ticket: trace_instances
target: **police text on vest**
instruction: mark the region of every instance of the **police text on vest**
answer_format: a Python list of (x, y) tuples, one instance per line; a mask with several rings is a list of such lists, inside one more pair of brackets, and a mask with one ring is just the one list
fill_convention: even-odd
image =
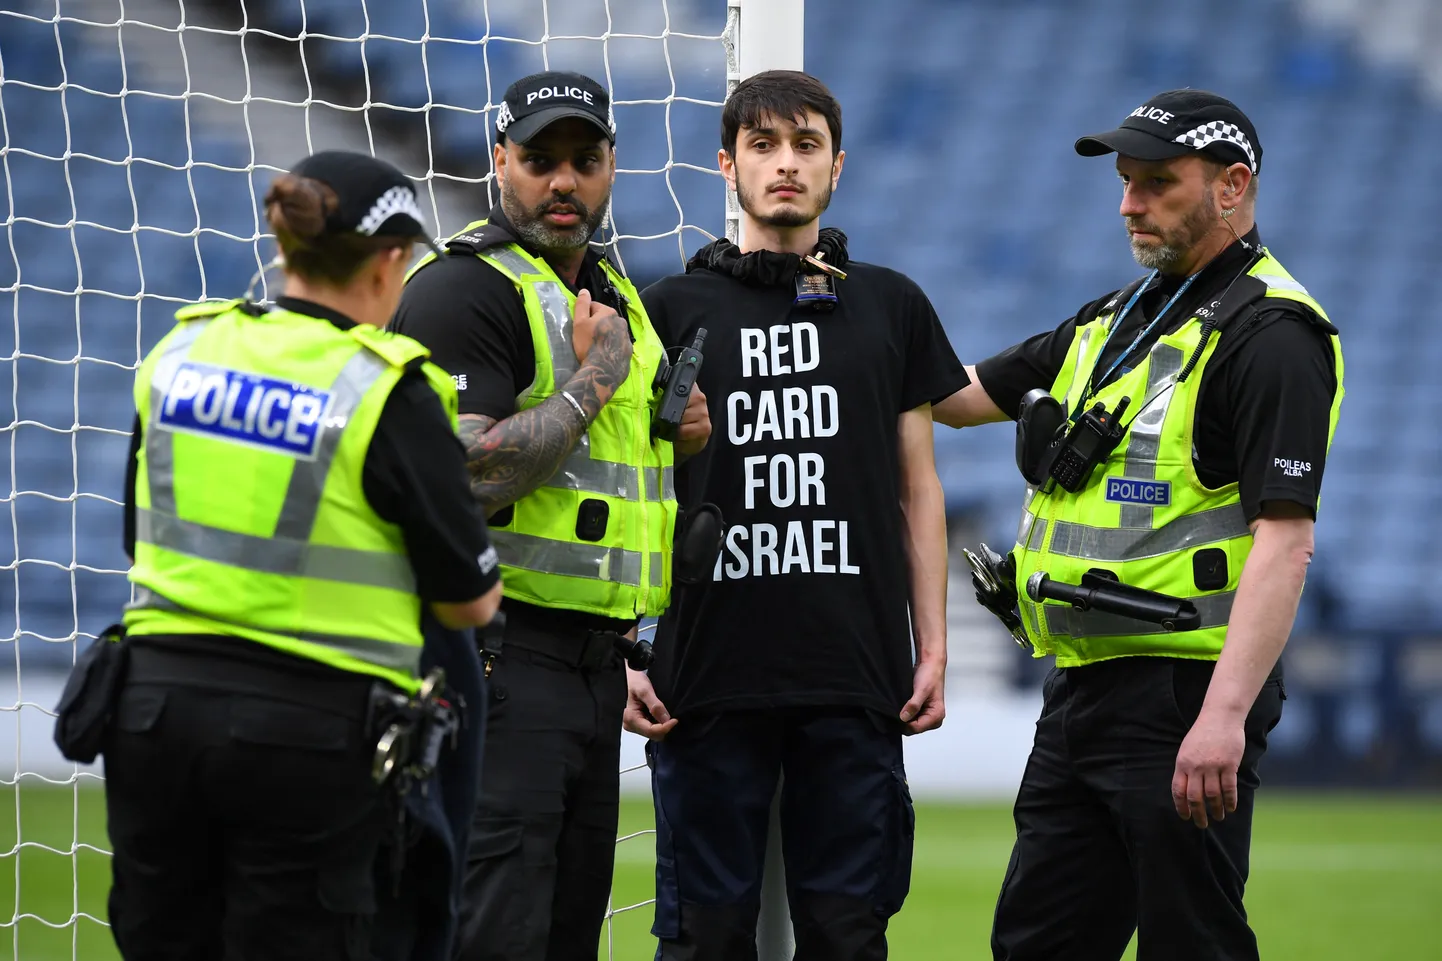
[(262, 448), (306, 460), (315, 458), (326, 412), (331, 404), (331, 393), (291, 382), (194, 362), (184, 362), (178, 367), (154, 417), (158, 427)]
[(1168, 506), (1170, 502), (1171, 482), (1113, 476), (1107, 476), (1106, 481), (1105, 499), (1110, 502), (1151, 506)]

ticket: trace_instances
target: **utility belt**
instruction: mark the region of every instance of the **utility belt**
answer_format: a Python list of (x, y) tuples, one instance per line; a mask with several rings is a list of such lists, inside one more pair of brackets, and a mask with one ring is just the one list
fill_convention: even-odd
[(374, 678), (301, 662), (293, 666), (280, 660), (300, 661), (292, 655), (275, 653), (275, 664), (244, 657), (217, 656), (221, 649), (238, 645), (259, 646), (248, 640), (200, 635), (182, 638), (185, 644), (194, 644), (194, 650), (149, 642), (146, 635), (128, 636), (129, 660), (125, 683), (197, 687), (284, 702), (358, 721), (366, 719)]
[(265, 651), (246, 650), (257, 658), (224, 656), (228, 647), (253, 643), (243, 639), (202, 635), (176, 637), (173, 642), (149, 641), (146, 635), (128, 636), (119, 624), (110, 627), (83, 653), (72, 670), (56, 711), (55, 741), (66, 759), (90, 764), (103, 751), (122, 689), (129, 683), (193, 687), (277, 701), (355, 721), (365, 738), (377, 737), (372, 769), (374, 779), (402, 793), (432, 775), (445, 742), (453, 739), (461, 718), (444, 686), (444, 672), (432, 671), (417, 694), (408, 696), (386, 682), (277, 654), (274, 663), (265, 662)]
[(504, 657), (507, 651), (517, 650), (536, 655), (554, 663), (555, 668), (585, 673), (593, 673), (614, 669), (623, 661), (635, 670), (645, 670), (653, 662), (652, 647), (649, 641), (638, 639), (634, 641), (619, 632), (605, 630), (545, 631), (520, 622), (508, 627), (504, 612), (498, 612), (490, 624), (477, 632), (478, 643), (486, 677), (491, 675), (495, 661)]

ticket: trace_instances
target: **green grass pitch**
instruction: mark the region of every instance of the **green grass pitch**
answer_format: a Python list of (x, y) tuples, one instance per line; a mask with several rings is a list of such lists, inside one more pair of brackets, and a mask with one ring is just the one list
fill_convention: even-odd
[[(1410, 961), (1438, 955), (1433, 927), (1442, 908), (1442, 797), (1294, 795), (1264, 791), (1258, 809), (1248, 906), (1266, 961)], [(74, 842), (105, 848), (103, 801), (98, 788), (51, 788), (28, 779), (0, 792), (0, 906), (0, 961), (112, 961), (118, 957), (105, 926), (85, 919), (68, 924), (76, 912), (104, 919), (108, 857), (82, 848), (74, 857), (28, 845), (43, 845), (68, 852)], [(990, 915), (1009, 852), (1012, 828), (1006, 806), (922, 804), (918, 809), (918, 832), (912, 894), (891, 928), (892, 957), (906, 961), (966, 961), (987, 959)], [(624, 842), (618, 849), (614, 904), (619, 907), (650, 897), (652, 840), (646, 836)], [(617, 914), (610, 930), (616, 960), (645, 961), (653, 956), (649, 907)], [(629, 799), (623, 810), (622, 833), (650, 827), (650, 804)]]

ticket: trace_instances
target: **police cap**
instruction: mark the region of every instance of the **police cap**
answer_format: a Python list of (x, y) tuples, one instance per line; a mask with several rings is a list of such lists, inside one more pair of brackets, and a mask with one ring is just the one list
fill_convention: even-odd
[(1115, 130), (1080, 138), (1075, 143), (1076, 152), (1083, 156), (1100, 156), (1114, 152), (1137, 160), (1152, 161), (1199, 153), (1226, 164), (1246, 163), (1254, 175), (1260, 172), (1262, 148), (1254, 126), (1245, 114), (1232, 102), (1214, 93), (1192, 89), (1178, 89), (1158, 94), (1134, 110)]

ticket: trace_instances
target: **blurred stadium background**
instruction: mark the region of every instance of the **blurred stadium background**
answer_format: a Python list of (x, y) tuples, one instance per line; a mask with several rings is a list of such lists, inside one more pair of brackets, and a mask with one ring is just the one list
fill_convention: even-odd
[[(1421, 922), (1442, 900), (1442, 820), (1434, 794), (1442, 785), (1442, 400), (1442, 270), (1442, 2), (1423, 0), (811, 0), (806, 19), (806, 63), (843, 101), (848, 163), (828, 221), (848, 231), (853, 255), (904, 269), (930, 294), (962, 359), (970, 363), (1068, 317), (1079, 305), (1136, 275), (1116, 213), (1117, 191), (1109, 163), (1074, 156), (1074, 137), (1110, 126), (1161, 88), (1202, 86), (1234, 99), (1256, 122), (1265, 150), (1258, 217), (1264, 240), (1327, 307), (1343, 331), (1349, 392), (1327, 470), (1315, 560), (1286, 662), (1288, 703), (1262, 771), (1269, 786), (1296, 789), (1259, 823), (1259, 865), (1292, 864), (1286, 883), (1261, 879), (1259, 928), (1296, 947), (1263, 957), (1362, 957), (1322, 953), (1354, 915), (1404, 938), (1365, 957), (1422, 957)], [(616, 93), (621, 155), (613, 216), (626, 269), (644, 287), (725, 228), (722, 183), (714, 173), (719, 104), (726, 90), (724, 0), (19, 0), (0, 0), (0, 118), (6, 250), (0, 257), (0, 432), (0, 504), (13, 536), (0, 539), (0, 656), (0, 761), (17, 831), (0, 853), (15, 864), (14, 958), (112, 957), (81, 913), (103, 919), (103, 858), (93, 773), (55, 762), (47, 714), (76, 647), (113, 620), (126, 597), (119, 506), (133, 369), (184, 301), (239, 296), (274, 248), (261, 235), (255, 203), (276, 171), (322, 146), (375, 150), (423, 183), (424, 207), (442, 234), (487, 210), (494, 106), (508, 81), (549, 64), (604, 77)], [(1004, 806), (1026, 756), (1042, 673), (973, 602), (962, 564), (953, 565), (949, 720), (944, 730), (908, 744), (912, 786), (936, 811), (933, 855), (898, 931), (911, 957), (979, 957), (1008, 839)], [(977, 540), (1010, 544), (1020, 494), (1007, 427), (937, 433), (954, 549)], [(645, 896), (645, 848), (620, 859), (617, 905)], [(1276, 853), (1322, 835), (1342, 846), (1298, 858)], [(1329, 888), (1322, 903), (1290, 892), (1298, 871)], [(1346, 801), (1320, 788), (1391, 792), (1387, 800)], [(646, 910), (625, 922), (644, 932)]]

